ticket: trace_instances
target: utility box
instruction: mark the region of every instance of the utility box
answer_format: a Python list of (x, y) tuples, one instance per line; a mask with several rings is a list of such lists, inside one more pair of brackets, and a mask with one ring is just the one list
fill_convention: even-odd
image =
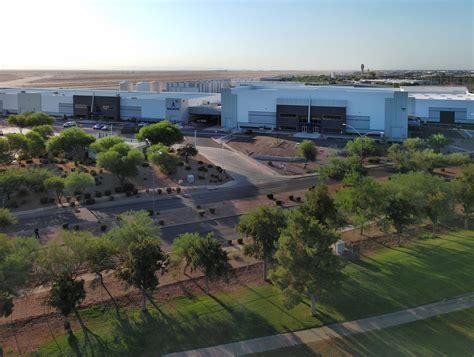
[(345, 242), (341, 239), (340, 239), (332, 246), (333, 248), (334, 254), (339, 255), (343, 255), (343, 254), (345, 250)]
[(194, 183), (194, 175), (187, 175), (187, 182), (190, 183)]

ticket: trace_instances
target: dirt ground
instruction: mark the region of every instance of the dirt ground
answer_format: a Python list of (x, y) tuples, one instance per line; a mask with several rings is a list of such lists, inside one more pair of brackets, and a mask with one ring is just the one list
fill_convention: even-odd
[[(143, 190), (156, 188), (165, 191), (167, 187), (175, 188), (178, 186), (187, 187), (192, 186), (215, 185), (220, 185), (233, 179), (225, 173), (220, 173), (216, 167), (208, 160), (203, 156), (198, 154), (196, 157), (189, 158), (189, 163), (183, 163), (183, 166), (179, 166), (175, 174), (170, 175), (166, 175), (157, 168), (147, 167), (140, 167), (138, 176), (126, 180), (133, 184), (137, 190)], [(77, 168), (72, 161), (63, 164), (55, 163), (42, 164), (39, 159), (34, 159), (32, 163), (26, 165), (24, 159), (22, 162), (26, 168), (45, 168), (60, 176), (62, 175), (69, 174), (73, 171), (85, 170), (85, 172), (96, 173), (100, 183), (88, 191), (95, 197), (95, 192), (100, 192), (104, 198), (105, 191), (111, 191), (113, 195), (117, 196), (114, 191), (116, 187), (120, 186), (120, 182), (116, 176), (108, 171), (97, 168), (94, 164), (81, 164)], [(56, 198), (54, 194), (46, 192), (37, 193), (23, 190), (19, 192), (14, 193), (6, 203), (13, 211), (28, 210), (56, 204)], [(63, 205), (67, 205), (71, 202), (76, 201), (76, 205), (82, 202), (77, 202), (73, 195), (67, 194), (61, 200)], [(19, 166), (15, 164), (8, 165), (0, 166), (0, 170), (6, 170)], [(40, 203), (41, 197), (47, 197), (51, 200), (45, 204)], [(187, 175), (193, 175), (195, 179), (191, 184), (187, 180)], [(203, 167), (207, 172), (198, 171), (198, 167)], [(155, 175), (155, 186), (153, 186), (153, 171)], [(189, 166), (190, 170), (185, 169)]]
[(298, 155), (297, 144), (301, 141), (290, 138), (278, 138), (267, 136), (249, 135), (234, 136), (228, 143), (229, 146), (249, 156), (262, 155), (277, 156), (282, 157), (297, 158), (300, 162), (286, 162), (272, 161), (272, 166), (268, 165), (268, 160), (264, 160), (267, 165), (280, 174), (285, 175), (299, 175), (315, 171), (319, 167), (326, 164), (329, 156), (334, 155), (337, 151), (337, 149), (330, 147), (317, 146), (318, 153), (316, 162), (308, 162), (306, 169), (304, 163)]
[(165, 71), (46, 71), (42, 70), (22, 71), (7, 70), (5, 71), (0, 71), (0, 87), (42, 87), (85, 88), (118, 89), (119, 82), (123, 80), (128, 80), (132, 82), (159, 80), (164, 82), (171, 81), (201, 80), (212, 79), (259, 79), (262, 77), (268, 77), (282, 75), (288, 75), (309, 74), (314, 72), (298, 71), (230, 71), (226, 70), (204, 71), (191, 71), (179, 70), (173, 71), (169, 70)]

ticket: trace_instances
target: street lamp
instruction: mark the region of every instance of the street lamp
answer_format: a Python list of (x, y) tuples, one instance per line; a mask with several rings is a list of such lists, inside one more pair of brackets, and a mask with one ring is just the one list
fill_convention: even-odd
[[(155, 169), (153, 163), (152, 161), (152, 163), (152, 186), (152, 192), (153, 190), (152, 197), (152, 204), (153, 214), (155, 214), (155, 193), (156, 189), (155, 184)], [(145, 138), (145, 140), (148, 146), (150, 147), (152, 146), (151, 143), (148, 138)], [(153, 151), (152, 149), (152, 153), (157, 153), (160, 155), (163, 153), (160, 151)]]
[(384, 133), (385, 132), (379, 131), (370, 131), (364, 134), (361, 134), (356, 128), (351, 125), (346, 123), (342, 123), (343, 126), (346, 126), (352, 128), (360, 137), (364, 137), (370, 134), (379, 134), (383, 139)]

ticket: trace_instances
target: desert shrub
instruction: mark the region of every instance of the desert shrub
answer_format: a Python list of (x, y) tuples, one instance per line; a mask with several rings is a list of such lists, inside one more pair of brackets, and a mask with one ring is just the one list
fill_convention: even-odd
[(147, 209), (147, 211), (149, 215), (149, 216), (153, 216), (154, 212), (153, 209)]
[(181, 193), (181, 187), (177, 187), (176, 190), (177, 193)]
[(172, 189), (169, 187), (167, 187), (166, 190), (168, 194), (171, 194), (172, 193)]
[(203, 217), (205, 215), (205, 211), (203, 210), (199, 210), (198, 212), (199, 216)]
[(266, 195), (268, 199), (273, 200), (274, 199), (274, 195), (271, 193), (269, 193)]
[(157, 193), (160, 194), (162, 193), (162, 189), (158, 188), (160, 189), (157, 189)]
[(209, 210), (211, 214), (215, 214), (215, 208), (209, 208)]
[(274, 203), (278, 206), (280, 206), (284, 203), (280, 200), (278, 200)]
[(79, 230), (79, 224), (78, 226), (77, 224), (73, 226), (73, 229), (77, 231)]
[(273, 166), (273, 165), (272, 161), (269, 161), (267, 162), (268, 166)]
[(294, 196), (293, 195), (289, 195), (289, 200), (292, 201), (294, 200)]
[(243, 244), (243, 239), (242, 238), (238, 238), (237, 241), (238, 244), (241, 245)]
[(68, 223), (64, 223), (62, 226), (63, 229), (68, 229), (69, 228), (69, 224)]
[(233, 245), (233, 241), (231, 240), (227, 240), (228, 245), (231, 246)]

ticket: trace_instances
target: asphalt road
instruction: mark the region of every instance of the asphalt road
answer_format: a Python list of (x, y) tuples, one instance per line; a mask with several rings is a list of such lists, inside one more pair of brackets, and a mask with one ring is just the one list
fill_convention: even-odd
[[(155, 202), (155, 209), (161, 212), (186, 206), (184, 199), (195, 205), (209, 204), (228, 200), (250, 198), (255, 197), (261, 194), (286, 192), (305, 189), (316, 184), (316, 176), (307, 176), (309, 177), (283, 179), (279, 181), (255, 185), (249, 184), (232, 187), (198, 191), (181, 196), (177, 195), (169, 196), (159, 196)], [(53, 209), (20, 216), (17, 224), (8, 228), (8, 232), (30, 236), (35, 228), (43, 230), (48, 227), (61, 225), (67, 221), (70, 225), (85, 222), (71, 209)], [(163, 239), (168, 242), (178, 234), (186, 232), (199, 232), (203, 234), (213, 232), (219, 237), (227, 239), (236, 238), (234, 228), (238, 220), (238, 216), (227, 218), (217, 218), (213, 220), (162, 228)], [(124, 212), (132, 210), (150, 209), (154, 206), (151, 198), (143, 198), (138, 200), (132, 200), (122, 199), (113, 203), (108, 202), (86, 207), (99, 219), (106, 220)]]

